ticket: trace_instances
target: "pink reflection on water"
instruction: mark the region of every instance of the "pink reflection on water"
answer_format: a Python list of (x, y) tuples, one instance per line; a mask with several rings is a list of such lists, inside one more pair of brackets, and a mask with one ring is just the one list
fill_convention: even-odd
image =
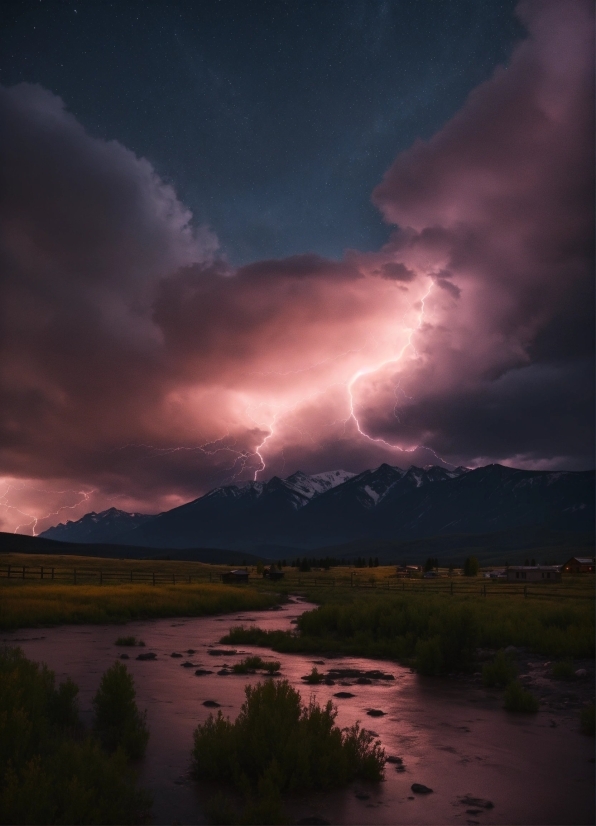
[[(397, 664), (352, 657), (329, 658), (272, 653), (282, 664), (282, 675), (300, 690), (305, 700), (312, 694), (321, 704), (330, 699), (338, 706), (337, 723), (343, 727), (358, 722), (377, 733), (388, 755), (403, 758), (404, 772), (387, 763), (385, 782), (375, 787), (359, 783), (347, 790), (290, 799), (289, 807), (295, 819), (315, 815), (340, 824), (564, 824), (594, 823), (593, 739), (580, 735), (575, 717), (560, 715), (556, 728), (551, 725), (552, 714), (542, 712), (534, 717), (516, 717), (502, 711), (500, 694), (445, 680), (423, 679)], [(84, 722), (91, 722), (91, 702), (102, 674), (124, 650), (129, 654), (128, 666), (136, 681), (139, 707), (147, 709), (151, 738), (141, 769), (141, 782), (153, 792), (155, 823), (204, 823), (205, 789), (199, 790), (188, 776), (193, 729), (211, 713), (203, 704), (207, 699), (219, 702), (225, 715), (235, 718), (244, 699), (244, 685), (263, 679), (256, 676), (195, 676), (195, 668), (180, 667), (185, 660), (214, 673), (242, 656), (211, 656), (207, 651), (233, 625), (254, 623), (267, 630), (292, 628), (291, 621), (314, 605), (293, 601), (281, 610), (212, 617), (127, 623), (125, 632), (145, 640), (145, 650), (157, 653), (156, 661), (136, 661), (137, 649), (119, 649), (113, 643), (123, 630), (116, 626), (69, 626), (6, 634), (3, 642), (19, 644), (30, 659), (47, 662), (61, 680), (69, 675), (80, 687), (80, 705)], [(361, 686), (348, 679), (334, 685), (306, 686), (300, 678), (311, 671), (314, 659), (325, 661), (317, 666), (322, 672), (334, 668), (378, 669), (392, 674), (395, 679)], [(494, 809), (477, 809), (458, 801), (467, 794), (493, 801)], [(414, 781), (432, 787), (433, 795), (414, 796), (410, 788)], [(332, 695), (343, 690), (355, 694), (351, 699), (337, 699)], [(366, 712), (372, 708), (384, 711), (384, 716), (371, 718)], [(243, 652), (263, 654), (263, 650), (246, 647)], [(172, 651), (184, 654), (183, 659), (171, 658)]]

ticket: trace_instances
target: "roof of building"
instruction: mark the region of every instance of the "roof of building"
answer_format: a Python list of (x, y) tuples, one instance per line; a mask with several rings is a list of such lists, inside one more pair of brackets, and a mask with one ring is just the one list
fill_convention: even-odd
[(595, 564), (595, 557), (582, 557), (574, 556), (568, 560), (566, 564), (570, 562), (575, 561), (581, 564)]
[(522, 571), (560, 571), (561, 565), (510, 565), (507, 570)]

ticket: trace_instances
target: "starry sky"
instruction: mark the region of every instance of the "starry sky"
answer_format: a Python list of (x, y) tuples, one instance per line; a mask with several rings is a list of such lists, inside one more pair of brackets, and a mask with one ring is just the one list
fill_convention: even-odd
[(189, 500), (220, 484), (341, 468), (354, 472), (386, 462), (475, 466), (495, 461), (519, 467), (576, 469), (594, 466), (593, 179), (593, 9), (589, 0), (395, 2), (68, 2), (8, 0), (0, 12), (0, 304), (4, 334), (0, 348), (0, 529), (31, 533), (110, 505), (153, 513)]

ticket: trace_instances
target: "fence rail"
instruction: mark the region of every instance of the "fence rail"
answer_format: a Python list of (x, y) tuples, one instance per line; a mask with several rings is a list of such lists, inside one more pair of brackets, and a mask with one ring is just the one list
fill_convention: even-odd
[[(536, 598), (555, 598), (594, 599), (594, 594), (567, 586), (554, 591), (545, 589), (546, 584), (536, 583), (522, 585), (500, 582), (480, 582), (458, 577), (427, 581), (415, 578), (389, 579), (364, 578), (355, 573), (348, 575), (337, 575), (289, 574), (281, 581), (285, 588), (327, 588), (346, 587), (383, 592), (429, 593), (451, 595), (481, 595), (485, 597), (513, 595)], [(27, 581), (35, 580), (65, 584), (84, 585), (149, 584), (153, 585), (178, 584), (204, 584), (221, 582), (221, 574), (217, 572), (191, 573), (139, 570), (120, 570), (58, 567), (54, 566), (24, 566), (6, 565), (0, 567), (0, 579)], [(262, 578), (256, 574), (248, 578), (252, 584), (264, 582)]]

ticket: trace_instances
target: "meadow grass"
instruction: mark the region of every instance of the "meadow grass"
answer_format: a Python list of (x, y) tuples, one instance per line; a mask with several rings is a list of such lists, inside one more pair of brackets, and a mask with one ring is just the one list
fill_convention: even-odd
[(506, 686), (504, 694), (504, 706), (507, 711), (519, 713), (536, 713), (539, 709), (539, 699), (530, 692), (525, 689), (517, 680), (513, 680)]
[(256, 628), (233, 628), (221, 642), (232, 644), (248, 644), (266, 646), (281, 652), (327, 653), (334, 652), (395, 660), (415, 666), (421, 673), (430, 674), (467, 670), (474, 663), (477, 647), (500, 649), (512, 645), (549, 656), (564, 657), (594, 657), (594, 609), (591, 600), (528, 599), (512, 596), (486, 598), (476, 595), (453, 596), (431, 593), (396, 593), (388, 595), (373, 591), (363, 593), (357, 589), (341, 590), (330, 589), (319, 597), (326, 600), (323, 605), (298, 617), (297, 632), (266, 631)]
[(7, 630), (25, 627), (85, 623), (122, 623), (132, 620), (182, 616), (202, 616), (244, 610), (261, 610), (272, 606), (277, 600), (276, 595), (245, 587), (203, 584), (150, 585), (146, 584), (94, 585), (60, 585), (49, 583), (18, 584), (18, 580), (0, 586), (0, 629)]

